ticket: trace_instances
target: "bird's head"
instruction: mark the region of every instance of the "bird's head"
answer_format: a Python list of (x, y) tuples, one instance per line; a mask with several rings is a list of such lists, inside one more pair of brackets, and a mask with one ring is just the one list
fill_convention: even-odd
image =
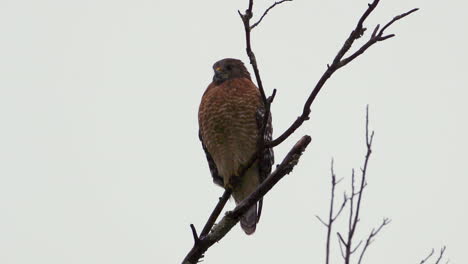
[(227, 80), (237, 78), (246, 78), (250, 79), (250, 75), (243, 63), (243, 62), (237, 59), (230, 58), (226, 58), (216, 62), (213, 66), (214, 74), (213, 81), (219, 84)]

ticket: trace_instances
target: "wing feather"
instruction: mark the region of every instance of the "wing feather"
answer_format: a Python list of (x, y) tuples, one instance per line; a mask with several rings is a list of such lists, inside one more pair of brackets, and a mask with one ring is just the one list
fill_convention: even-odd
[(199, 130), (199, 138), (202, 144), (203, 149), (205, 153), (208, 163), (209, 167), (213, 180), (214, 183), (222, 187), (224, 187), (224, 182), (222, 177), (220, 176), (219, 175), (218, 170), (214, 161), (211, 155), (208, 151), (208, 150), (203, 141), (203, 139), (201, 135), (201, 133)]
[[(271, 172), (271, 169), (274, 163), (274, 153), (272, 148), (265, 148), (261, 154), (259, 160), (259, 167), (260, 183), (262, 183)], [(272, 140), (272, 134), (273, 130), (272, 125), (272, 117), (271, 111), (266, 125), (264, 137), (264, 142), (268, 142)], [(263, 105), (258, 108), (256, 117), (258, 130), (261, 131), (265, 119), (264, 117), (265, 113), (265, 109)], [(260, 199), (259, 202), (257, 217), (257, 223), (260, 218), (263, 205), (263, 199)]]

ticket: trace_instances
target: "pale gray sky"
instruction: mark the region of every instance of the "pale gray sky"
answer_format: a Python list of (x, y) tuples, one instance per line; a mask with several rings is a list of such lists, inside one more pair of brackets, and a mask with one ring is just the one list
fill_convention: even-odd
[[(243, 28), (236, 11), (245, 9), (247, 1), (72, 0), (1, 0), (0, 5), (0, 264), (179, 263), (193, 244), (189, 226), (192, 222), (200, 229), (222, 192), (212, 181), (198, 138), (197, 111), (202, 93), (211, 80), (213, 62), (224, 57), (235, 57), (245, 60)], [(364, 106), (370, 103), (372, 127), (376, 133), (359, 235), (365, 235), (386, 216), (394, 220), (377, 238), (367, 254), (367, 263), (417, 263), (434, 247), (445, 245), (452, 263), (466, 263), (466, 238), (468, 234), (467, 158), (468, 140), (467, 69), (468, 51), (466, 3), (462, 1), (384, 0), (366, 24), (370, 27), (387, 21), (395, 15), (415, 7), (422, 9), (388, 30), (398, 36), (379, 44), (331, 78), (313, 106), (311, 118), (298, 132), (276, 150), (278, 161), (300, 136), (307, 133), (314, 139), (293, 174), (286, 177), (266, 197), (262, 219), (254, 235), (248, 237), (237, 227), (207, 253), (204, 263), (323, 263), (325, 231), (314, 215), (325, 215), (328, 207), (330, 158), (334, 156), (338, 177), (349, 177), (351, 169), (360, 167), (364, 153)], [(277, 87), (278, 93), (273, 108), (275, 135), (283, 131), (299, 114), (306, 96), (334, 56), (367, 5), (367, 1), (314, 1), (296, 0), (274, 10), (253, 33), (253, 43), (267, 92)], [(255, 5), (257, 13), (273, 2), (262, 0)], [(334, 241), (333, 260), (341, 259)]]

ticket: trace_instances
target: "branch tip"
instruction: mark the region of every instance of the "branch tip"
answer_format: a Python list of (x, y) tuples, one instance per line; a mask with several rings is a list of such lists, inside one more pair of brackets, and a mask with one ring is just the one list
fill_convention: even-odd
[(190, 226), (192, 233), (194, 241), (194, 243), (196, 246), (199, 242), (200, 241), (195, 227), (193, 224), (190, 224)]
[(263, 19), (271, 9), (273, 9), (275, 6), (285, 2), (291, 1), (293, 0), (282, 0), (274, 3), (268, 8), (265, 10), (263, 14), (258, 21), (253, 24), (250, 28), (250, 30), (251, 30), (260, 24)]

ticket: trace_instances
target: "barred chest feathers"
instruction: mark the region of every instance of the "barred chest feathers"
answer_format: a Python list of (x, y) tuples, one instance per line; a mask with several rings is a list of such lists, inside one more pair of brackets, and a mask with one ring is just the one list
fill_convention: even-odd
[(243, 78), (235, 78), (237, 79), (227, 80), (222, 86), (211, 84), (208, 88), (203, 96), (201, 105), (199, 111), (199, 119), (201, 135), (208, 150), (211, 154), (219, 171), (220, 176), (224, 178), (225, 185), (231, 175), (237, 175), (240, 166), (245, 165), (256, 150), (258, 135), (258, 130), (256, 118), (256, 112), (261, 103), (259, 91), (255, 86), (246, 84), (251, 81)]

